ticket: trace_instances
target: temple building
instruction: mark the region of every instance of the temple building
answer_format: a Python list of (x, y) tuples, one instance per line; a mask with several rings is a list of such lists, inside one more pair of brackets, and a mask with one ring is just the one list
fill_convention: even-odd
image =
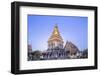
[(78, 51), (79, 53), (79, 49), (71, 42), (67, 41), (65, 45), (64, 50), (68, 52), (70, 55), (75, 55)]
[(43, 52), (43, 58), (46, 59), (66, 59), (67, 57), (67, 51), (64, 50), (63, 43), (64, 43), (62, 38), (58, 29), (58, 26), (55, 26), (53, 31), (50, 37), (47, 42), (48, 44), (48, 48), (46, 52)]
[(32, 59), (32, 47), (29, 43), (28, 45), (28, 61), (31, 61)]

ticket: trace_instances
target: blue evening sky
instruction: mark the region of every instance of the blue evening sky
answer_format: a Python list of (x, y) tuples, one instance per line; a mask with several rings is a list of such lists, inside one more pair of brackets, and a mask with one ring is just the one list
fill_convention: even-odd
[(34, 50), (38, 50), (45, 51), (47, 48), (47, 42), (53, 31), (55, 25), (57, 24), (60, 34), (62, 37), (64, 41), (64, 46), (66, 42), (66, 41), (70, 41), (76, 45), (79, 49), (79, 50), (83, 50), (87, 48), (88, 48), (88, 40), (87, 42), (88, 36), (88, 19), (87, 17), (71, 16), (52, 16), (48, 15), (50, 16), (36, 15), (28, 15), (28, 44), (31, 44), (32, 46), (33, 52)]

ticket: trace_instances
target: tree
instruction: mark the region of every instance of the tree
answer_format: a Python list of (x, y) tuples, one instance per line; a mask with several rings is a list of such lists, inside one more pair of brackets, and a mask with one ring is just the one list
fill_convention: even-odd
[(88, 49), (84, 49), (82, 53), (82, 58), (87, 58), (88, 56)]
[(41, 59), (41, 55), (42, 55), (41, 51), (37, 50), (36, 50), (32, 53), (33, 59), (34, 60), (40, 60)]

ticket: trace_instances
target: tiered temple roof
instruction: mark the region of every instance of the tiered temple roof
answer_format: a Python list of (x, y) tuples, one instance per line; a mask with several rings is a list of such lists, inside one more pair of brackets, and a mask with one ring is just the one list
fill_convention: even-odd
[(57, 24), (54, 28), (54, 29), (51, 36), (50, 37), (48, 41), (48, 42), (53, 41), (59, 41), (63, 43), (63, 40), (59, 32)]

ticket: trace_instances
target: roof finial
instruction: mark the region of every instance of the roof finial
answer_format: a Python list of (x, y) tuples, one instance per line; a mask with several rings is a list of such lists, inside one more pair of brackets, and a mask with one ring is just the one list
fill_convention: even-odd
[(55, 27), (56, 28), (58, 28), (58, 24), (56, 22)]

